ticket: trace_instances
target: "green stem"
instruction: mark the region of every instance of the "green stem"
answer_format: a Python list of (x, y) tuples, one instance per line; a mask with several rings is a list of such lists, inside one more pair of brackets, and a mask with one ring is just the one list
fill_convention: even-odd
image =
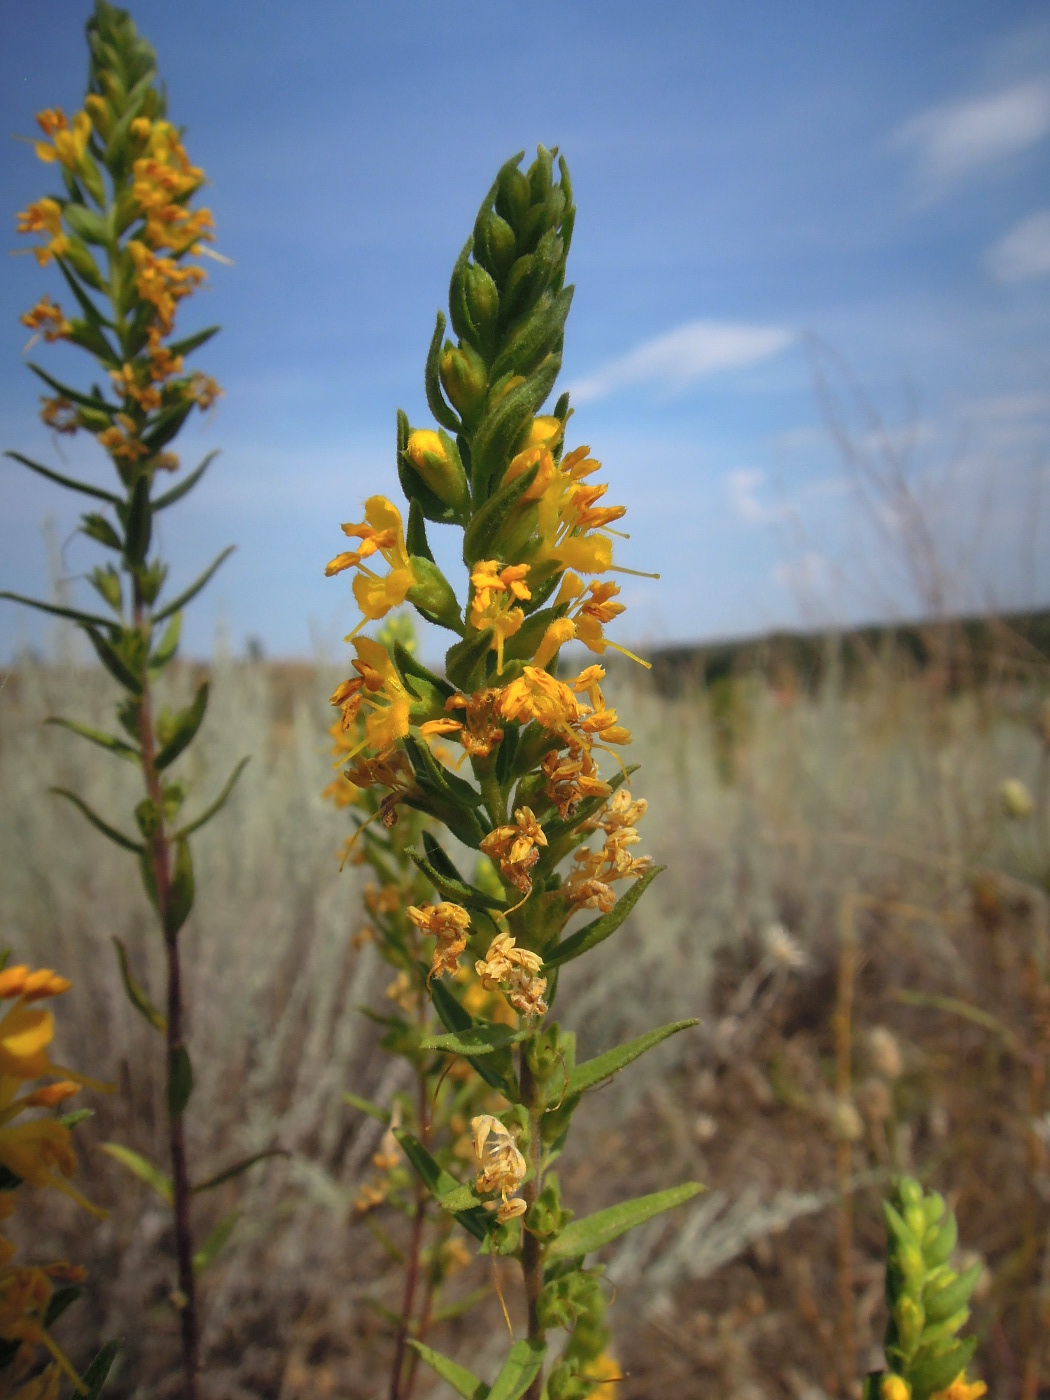
[[(540, 1093), (527, 1061), (527, 1041), (520, 1045), (519, 1078), (520, 1101), (528, 1109), (530, 1128), (530, 1153), (535, 1169), (534, 1176), (523, 1185), (522, 1194), (527, 1206), (525, 1220), (542, 1188), (542, 1145), (540, 1133), (541, 1119)], [(527, 1308), (529, 1340), (542, 1340), (543, 1332), (539, 1322), (538, 1303), (543, 1283), (543, 1268), (542, 1247), (538, 1238), (530, 1232), (523, 1220), (522, 1251), (521, 1259)], [(543, 1385), (542, 1372), (534, 1380), (526, 1392), (523, 1400), (540, 1400)]]
[[(174, 1068), (184, 1052), (182, 980), (177, 935), (167, 933), (167, 916), (171, 891), (171, 851), (163, 817), (163, 794), (155, 763), (151, 696), (146, 668), (139, 710), (139, 734), (146, 791), (160, 817), (157, 828), (149, 842), (149, 852), (157, 894), (157, 903), (164, 935), (167, 970), (166, 1029), (166, 1103), (170, 1103)], [(168, 1109), (169, 1148), (172, 1170), (173, 1206), (178, 1282), (178, 1298), (183, 1364), (183, 1393), (186, 1400), (199, 1400), (199, 1329), (193, 1263), (193, 1245), (190, 1212), (191, 1193), (182, 1113), (174, 1117)], [(148, 616), (136, 582), (135, 626), (143, 626)]]

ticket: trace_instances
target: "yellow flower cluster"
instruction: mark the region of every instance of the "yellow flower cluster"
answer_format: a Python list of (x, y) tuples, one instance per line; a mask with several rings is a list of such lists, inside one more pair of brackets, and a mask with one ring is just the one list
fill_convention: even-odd
[[(41, 1003), (67, 991), (72, 983), (47, 969), (34, 971), (20, 964), (0, 971), (0, 1001), (12, 1002), (0, 1021), (0, 1164), (19, 1185), (60, 1190), (97, 1217), (105, 1214), (85, 1199), (69, 1182), (76, 1165), (69, 1127), (57, 1119), (37, 1117), (17, 1124), (14, 1120), (28, 1110), (55, 1108), (86, 1084), (105, 1088), (51, 1061), (48, 1051), (54, 1035), (54, 1017)], [(54, 1283), (79, 1282), (84, 1272), (68, 1264), (22, 1265), (14, 1263), (16, 1246), (0, 1233), (0, 1340), (17, 1348), (12, 1364), (0, 1374), (0, 1396), (14, 1400), (54, 1400), (63, 1373), (79, 1387), (78, 1376), (45, 1326)], [(0, 1190), (0, 1223), (12, 1217), (16, 1207), (16, 1188)], [(40, 1347), (54, 1358), (44, 1371), (29, 1380)], [(44, 1078), (53, 1081), (22, 1092), (24, 1087)]]

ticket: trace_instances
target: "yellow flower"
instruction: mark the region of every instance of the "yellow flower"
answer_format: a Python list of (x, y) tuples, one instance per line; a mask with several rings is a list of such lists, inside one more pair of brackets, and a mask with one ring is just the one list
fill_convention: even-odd
[(491, 992), (508, 983), (508, 999), (517, 1010), (528, 1015), (544, 1015), (549, 1009), (543, 998), (546, 987), (546, 979), (538, 975), (542, 967), (542, 958), (534, 952), (517, 947), (515, 939), (507, 934), (500, 934), (493, 941), (484, 959), (476, 962), (475, 969), (483, 987)]
[(484, 837), (481, 843), (481, 850), (498, 864), (503, 875), (525, 895), (531, 893), (532, 883), (530, 873), (540, 857), (538, 847), (547, 847), (547, 838), (530, 808), (523, 807), (515, 810), (513, 824), (499, 826)]
[(471, 1122), (475, 1155), (481, 1164), (475, 1180), (475, 1189), (482, 1194), (500, 1191), (501, 1203), (486, 1203), (488, 1209), (496, 1209), (498, 1222), (502, 1224), (525, 1213), (527, 1206), (524, 1200), (513, 1195), (519, 1188), (527, 1173), (527, 1164), (508, 1129), (491, 1115), (483, 1114), (474, 1117)]
[(935, 1393), (931, 1396), (931, 1400), (977, 1400), (987, 1393), (987, 1385), (982, 1381), (966, 1382), (965, 1371), (961, 1371), (950, 1386)]
[[(351, 568), (360, 570), (352, 588), (363, 615), (362, 620), (349, 636), (349, 641), (367, 620), (377, 620), (402, 603), (418, 581), (406, 545), (400, 512), (386, 497), (376, 495), (365, 502), (365, 521), (342, 524), (343, 533), (361, 541), (358, 549), (339, 554), (329, 562), (324, 573), (330, 577)], [(377, 554), (390, 566), (390, 572), (383, 576), (377, 575), (363, 562)]]
[(419, 907), (410, 905), (406, 911), (408, 918), (425, 935), (434, 936), (437, 941), (428, 980), (447, 972), (457, 974), (459, 956), (466, 948), (470, 919), (466, 910), (454, 903), (443, 901), (436, 904)]
[(69, 336), (71, 325), (58, 305), (45, 294), (31, 310), (20, 317), (21, 323), (41, 336), (48, 344)]
[(524, 601), (531, 598), (531, 592), (525, 581), (529, 571), (528, 565), (522, 564), (502, 567), (497, 559), (477, 563), (471, 575), (473, 594), (470, 616), (471, 625), (480, 631), (490, 628), (494, 631), (493, 647), (497, 652), (497, 673), (502, 675), (505, 640), (519, 631), (524, 621), (524, 611), (513, 604), (516, 600)]
[(62, 230), (61, 206), (54, 199), (45, 197), (29, 206), (18, 214), (16, 227), (18, 233), (45, 233), (48, 237), (48, 242), (35, 248), (34, 252), (39, 264), (44, 267), (53, 257), (63, 256), (69, 248), (69, 240)]
[(91, 118), (86, 111), (76, 112), (71, 128), (61, 109), (48, 109), (36, 115), (38, 124), (53, 144), (43, 141), (33, 143), (38, 159), (48, 163), (57, 161), (75, 174), (82, 163), (91, 131)]

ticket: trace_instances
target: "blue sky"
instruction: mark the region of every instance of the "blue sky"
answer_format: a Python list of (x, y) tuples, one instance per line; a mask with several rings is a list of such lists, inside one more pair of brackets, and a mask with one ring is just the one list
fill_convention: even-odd
[[(225, 330), (198, 358), (226, 395), (180, 443), (185, 462), (215, 446), (223, 453), (198, 493), (165, 520), (163, 544), (178, 579), (188, 578), (228, 541), (239, 549), (187, 620), (190, 649), (209, 652), (218, 628), (236, 652), (254, 635), (271, 655), (337, 655), (355, 616), (348, 578), (321, 575), (368, 494), (395, 494), (394, 411), (427, 425), (421, 366), (452, 265), (497, 166), (516, 149), (558, 144), (569, 161), (579, 210), (568, 275), (577, 286), (562, 375), (577, 404), (571, 436), (604, 460), (612, 500), (628, 505), (623, 563), (662, 573), (659, 582), (628, 579), (620, 639), (652, 644), (921, 611), (1047, 602), (1050, 436), (1050, 22), (1041, 3), (757, 3), (399, 3), (143, 0), (131, 12), (158, 51), (173, 120), (186, 125), (189, 155), (208, 172), (222, 265), (179, 325), (220, 321)], [(84, 85), (86, 0), (6, 0), (0, 12), (0, 132), (29, 135), (40, 107), (77, 107)], [(53, 443), (39, 421), (18, 314), (58, 282), (28, 257), (10, 258), (0, 288), (0, 444), (104, 478), (106, 466), (74, 442)], [(0, 587), (47, 594), (46, 521), (70, 580), (93, 562), (64, 494), (8, 463), (0, 465)], [(14, 213), (54, 183), (23, 143), (0, 142), (0, 180), (14, 249)], [(0, 603), (0, 660), (49, 640), (48, 624)], [(69, 351), (37, 347), (57, 367)]]

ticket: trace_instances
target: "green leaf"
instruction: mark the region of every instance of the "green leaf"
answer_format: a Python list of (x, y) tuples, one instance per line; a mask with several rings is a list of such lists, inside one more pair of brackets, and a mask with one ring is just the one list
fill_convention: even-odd
[(450, 682), (465, 693), (475, 689), (475, 678), (480, 679), (480, 672), (492, 647), (493, 633), (492, 628), (485, 628), (452, 645), (446, 652), (446, 673)]
[(409, 1338), (408, 1343), (432, 1369), (460, 1395), (466, 1400), (486, 1400), (490, 1390), (489, 1386), (464, 1367), (415, 1339)]
[[(81, 531), (87, 537), (114, 551), (120, 552), (123, 548), (121, 539), (111, 523), (104, 515), (97, 513), (88, 513), (81, 516)], [(119, 616), (120, 610), (119, 601), (113, 602), (112, 597), (106, 600), (112, 602)], [(119, 600), (119, 582), (117, 591)]]
[(409, 734), (403, 742), (419, 784), (435, 789), (444, 797), (450, 798), (454, 804), (470, 808), (477, 808), (482, 802), (481, 793), (470, 784), (447, 769), (435, 759), (428, 745)]
[(549, 1245), (545, 1256), (548, 1261), (578, 1257), (600, 1248), (633, 1228), (689, 1200), (705, 1188), (699, 1183), (686, 1183), (677, 1187), (640, 1197), (611, 1207), (579, 1220), (571, 1221)]
[(150, 499), (150, 478), (144, 471), (137, 477), (127, 510), (124, 550), (126, 560), (133, 569), (144, 564), (151, 540), (152, 522), (152, 513)]
[(346, 1090), (342, 1096), (345, 1103), (355, 1108), (385, 1125), (390, 1123), (390, 1114), (372, 1103), (368, 1100)]
[(426, 360), (425, 381), (425, 389), (428, 405), (437, 421), (450, 432), (457, 433), (461, 432), (461, 424), (456, 414), (445, 401), (441, 388), (439, 374), (440, 353), (445, 327), (445, 316), (439, 309), (437, 313), (435, 327)]
[[(397, 1130), (394, 1135), (418, 1174), (438, 1202), (460, 1189), (460, 1183), (441, 1167), (420, 1141), (407, 1131)], [(484, 1240), (495, 1224), (495, 1214), (478, 1206), (470, 1209), (451, 1212), (463, 1227), (478, 1240)]]
[(138, 762), (141, 756), (138, 749), (119, 738), (62, 717), (53, 716), (46, 719), (45, 723), (63, 728), (97, 745), (133, 762)]
[(124, 944), (120, 938), (113, 936), (112, 940), (117, 954), (121, 975), (126, 994), (131, 1003), (158, 1032), (165, 1032), (167, 1023), (165, 1017), (153, 1004), (144, 990), (132, 975), (129, 961)]
[[(142, 678), (136, 675), (120, 654), (114, 645), (105, 638), (92, 626), (86, 626), (84, 630), (103, 665), (118, 682), (133, 695), (140, 696), (143, 686)], [(107, 629), (113, 625), (107, 622)]]
[(292, 1154), (286, 1149), (276, 1147), (263, 1150), (241, 1160), (191, 1188), (193, 1194), (203, 1193), (238, 1177), (258, 1162), (276, 1157), (289, 1158)]
[(418, 868), (445, 899), (458, 903), (469, 909), (487, 911), (493, 909), (502, 911), (507, 908), (506, 902), (486, 893), (463, 881), (441, 873), (428, 859), (417, 851), (409, 849), (407, 853)]
[(0, 592), (0, 597), (54, 615), (68, 618), (84, 626), (112, 626), (112, 621), (104, 617), (57, 605), (50, 604), (5, 590)]
[(61, 1316), (85, 1291), (84, 1286), (70, 1285), (55, 1290), (52, 1294), (46, 1310), (44, 1322), (45, 1327), (50, 1329)]
[(469, 1028), (459, 1031), (424, 1038), (420, 1043), (421, 1048), (465, 1056), (482, 1055), (519, 1043), (533, 1033), (528, 1030), (516, 1030), (509, 1026), (484, 1023), (476, 1023)]
[(169, 347), (170, 352), (175, 355), (188, 355), (211, 339), (222, 328), (218, 325), (212, 325), (180, 340), (171, 343)]
[(226, 559), (235, 550), (236, 546), (231, 545), (224, 549), (220, 554), (204, 572), (182, 593), (152, 616), (154, 624), (161, 622), (180, 610), (207, 585), (211, 578)]
[(520, 1400), (542, 1368), (546, 1350), (545, 1342), (538, 1339), (521, 1339), (513, 1344), (499, 1373), (488, 1394), (487, 1400)]
[(921, 1356), (924, 1349), (920, 1347), (920, 1360), (907, 1369), (906, 1376), (914, 1395), (925, 1398), (951, 1385), (957, 1375), (965, 1371), (977, 1346), (977, 1337), (971, 1337), (957, 1343), (947, 1351), (935, 1356)]
[(193, 702), (176, 717), (172, 734), (165, 744), (157, 752), (154, 762), (157, 771), (163, 771), (184, 751), (192, 741), (203, 719), (207, 706), (209, 694), (209, 682), (203, 682), (199, 687)]
[(171, 619), (149, 661), (149, 669), (154, 673), (159, 672), (169, 662), (176, 652), (179, 643), (181, 632), (181, 613), (175, 613)]
[(619, 928), (649, 885), (667, 867), (659, 865), (652, 867), (636, 881), (609, 912), (581, 928), (560, 943), (548, 954), (543, 955), (545, 967), (557, 966), (577, 958), (606, 939)]
[(63, 260), (59, 258), (56, 262), (64, 279), (75, 297), (87, 322), (98, 331), (104, 328), (115, 329), (114, 323), (103, 315), (97, 306), (87, 295), (83, 290), (79, 282), (70, 272)]
[(81, 1377), (81, 1384), (85, 1388), (78, 1400), (96, 1400), (101, 1395), (113, 1363), (122, 1346), (122, 1341), (112, 1340), (103, 1346)]
[(139, 855), (144, 849), (143, 843), (133, 840), (107, 823), (76, 794), (66, 788), (50, 787), (49, 791), (66, 799), (76, 807), (96, 829), (116, 844)]
[(225, 1246), (240, 1218), (240, 1211), (233, 1211), (220, 1220), (207, 1236), (202, 1246), (193, 1256), (193, 1271), (195, 1276), (200, 1276), (216, 1258)]
[(187, 1049), (182, 1045), (177, 1045), (169, 1052), (166, 1103), (170, 1120), (178, 1120), (184, 1112), (193, 1091), (193, 1076), (192, 1065)]
[(174, 939), (190, 913), (194, 899), (195, 887), (191, 849), (185, 835), (175, 837), (175, 854), (167, 906), (165, 912), (165, 931), (169, 940)]
[(238, 763), (215, 801), (199, 816), (177, 833), (175, 837), (185, 837), (199, 829), (218, 813), (230, 796), (241, 773), (249, 761), (249, 756), (245, 756)]
[(552, 1089), (555, 1101), (577, 1095), (603, 1082), (656, 1045), (680, 1031), (699, 1024), (697, 1017), (671, 1023), (642, 1035), (577, 1066), (570, 1072), (567, 1085), (557, 1081)]
[(480, 559), (493, 557), (493, 545), (496, 538), (518, 505), (524, 494), (535, 481), (539, 468), (537, 463), (510, 482), (500, 487), (472, 518), (464, 534), (462, 552), (464, 562), (470, 568)]
[(173, 1187), (169, 1178), (146, 1159), (131, 1149), (116, 1143), (102, 1143), (100, 1149), (153, 1189), (158, 1196), (169, 1206), (173, 1205), (174, 1196)]
[(63, 397), (81, 405), (112, 417), (117, 411), (116, 406), (95, 395), (86, 395), (57, 380), (32, 362), (28, 362), (28, 368), (57, 393)]
[(154, 513), (175, 503), (182, 498), (194, 487), (204, 474), (210, 464), (219, 454), (219, 450), (215, 449), (207, 454), (200, 464), (174, 487), (153, 501)]
[(64, 487), (109, 503), (115, 506), (124, 504), (121, 498), (109, 492), (64, 475), (34, 461), (15, 451), (7, 450), (4, 455), (18, 462), (34, 472)]
[[(509, 1098), (514, 1098), (513, 1067), (509, 1050), (501, 1049), (493, 1053), (478, 1056), (468, 1055), (468, 1061), (483, 1080)], [(438, 979), (431, 984), (431, 998), (436, 1011), (449, 1032), (456, 1034), (470, 1033), (475, 1023), (469, 1013), (464, 1009), (450, 990)]]

